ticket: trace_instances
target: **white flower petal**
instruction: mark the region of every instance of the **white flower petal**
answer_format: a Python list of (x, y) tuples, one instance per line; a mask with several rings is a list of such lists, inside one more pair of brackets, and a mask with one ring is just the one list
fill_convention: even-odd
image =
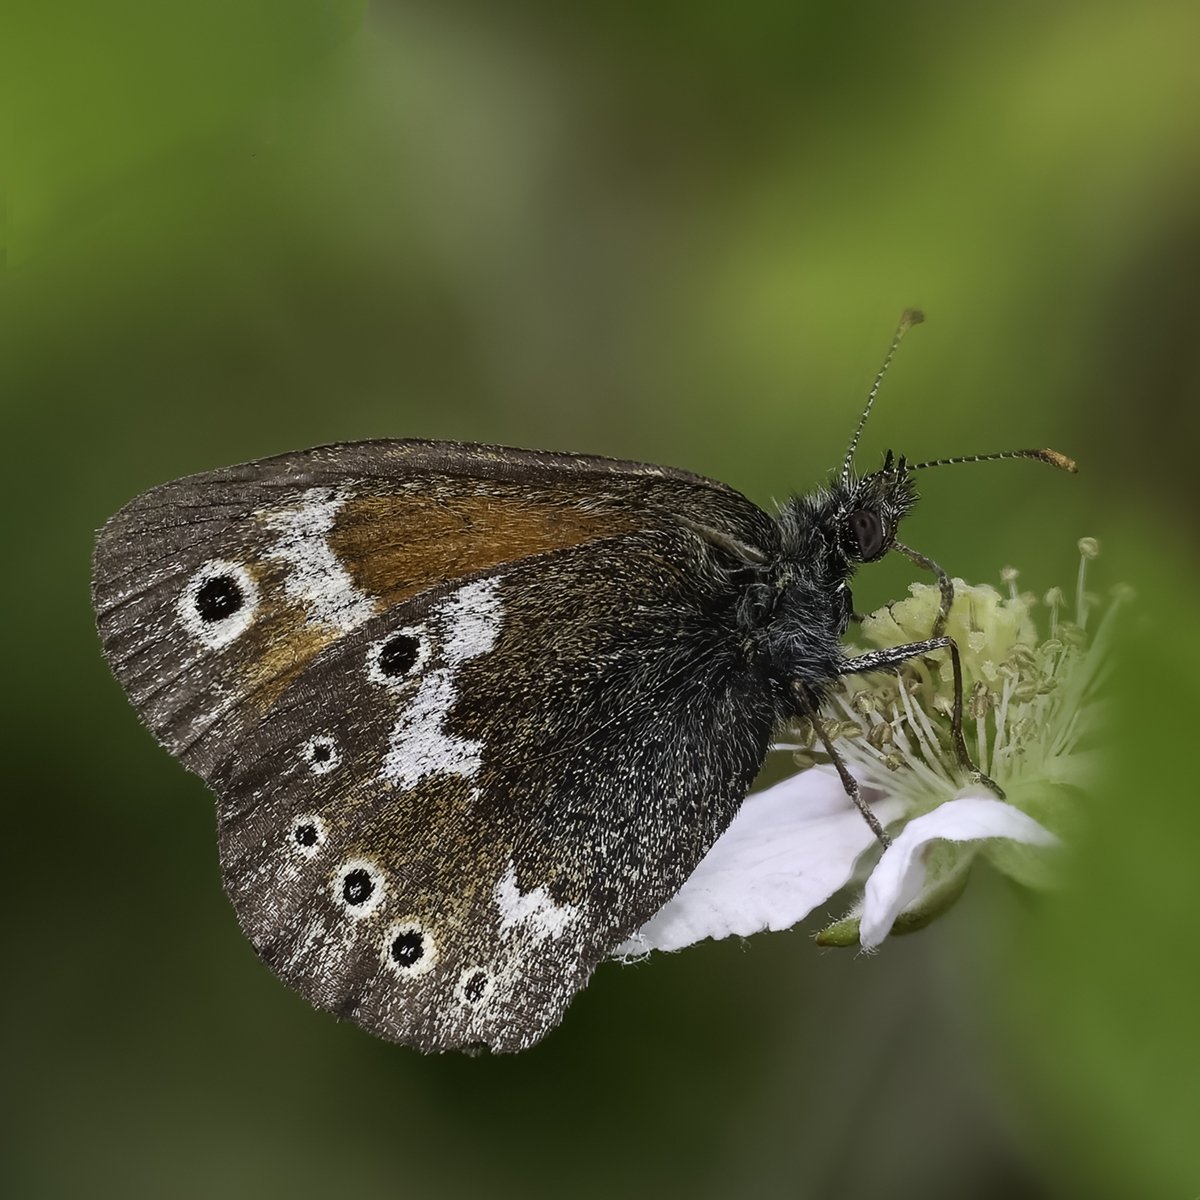
[(1028, 844), (1049, 846), (1058, 844), (1058, 838), (1016, 807), (994, 798), (966, 795), (949, 801), (910, 822), (885, 852), (866, 883), (860, 926), (860, 944), (867, 949), (874, 949), (887, 937), (896, 919), (919, 895), (925, 882), (924, 850), (934, 840), (959, 842), (1004, 838)]
[[(763, 930), (785, 930), (800, 921), (848, 882), (858, 857), (875, 839), (858, 810), (850, 803), (834, 770), (820, 768), (808, 770), (748, 797), (727, 831), (716, 843), (677, 894), (642, 929), (613, 952), (614, 957), (634, 956), (652, 950), (676, 950), (705, 939), (749, 935)], [(884, 800), (872, 806), (885, 825), (903, 812), (903, 804), (897, 800)]]

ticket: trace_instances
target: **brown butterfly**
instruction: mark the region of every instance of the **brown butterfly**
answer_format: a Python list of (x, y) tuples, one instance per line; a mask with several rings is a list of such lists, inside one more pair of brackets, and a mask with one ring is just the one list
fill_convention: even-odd
[[(954, 646), (943, 637), (851, 660), (840, 646), (852, 609), (848, 582), (856, 567), (896, 547), (895, 530), (915, 499), (912, 467), (889, 455), (881, 469), (860, 477), (852, 470), (857, 433), (840, 476), (769, 515), (729, 486), (676, 469), (593, 457), (426, 441), (380, 441), (322, 447), (176, 480), (137, 497), (101, 530), (95, 551), (94, 600), (103, 647), (116, 675), (154, 736), (216, 792), (223, 880), (248, 938), (273, 971), (310, 1000), (376, 1034), (426, 1050), (529, 1047), (554, 1026), (595, 967), (670, 900), (735, 815), (781, 722), (815, 714), (838, 677)], [(1067, 465), (1051, 451), (1011, 452)]]

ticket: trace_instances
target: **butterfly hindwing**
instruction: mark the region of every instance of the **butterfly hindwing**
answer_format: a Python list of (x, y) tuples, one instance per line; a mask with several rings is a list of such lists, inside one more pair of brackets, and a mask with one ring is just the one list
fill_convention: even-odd
[(711, 548), (692, 532), (654, 530), (574, 547), (430, 590), (373, 618), (318, 655), (246, 736), (216, 778), (226, 886), (252, 943), (280, 976), (314, 1002), (384, 1036), (429, 1050), (479, 1045), (516, 1051), (543, 1036), (601, 958), (665, 904), (732, 818), (764, 756), (773, 718), (768, 689), (738, 636), (735, 590), (712, 569)]
[(736, 527), (747, 540), (773, 536), (768, 518), (733, 489), (681, 471), (613, 460), (449, 443), (396, 441), (322, 447), (177, 480), (139, 496), (106, 524), (97, 541), (93, 593), (103, 645), (115, 673), (156, 738), (206, 778), (318, 654), (387, 609), (440, 583), (504, 564), (648, 527), (676, 527), (679, 517), (705, 527)]

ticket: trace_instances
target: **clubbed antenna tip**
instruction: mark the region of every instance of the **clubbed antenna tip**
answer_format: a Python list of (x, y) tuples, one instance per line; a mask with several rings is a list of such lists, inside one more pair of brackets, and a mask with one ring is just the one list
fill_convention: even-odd
[(1039, 452), (1042, 460), (1055, 467), (1070, 473), (1078, 473), (1078, 465), (1073, 459), (1052, 449), (1047, 448)]

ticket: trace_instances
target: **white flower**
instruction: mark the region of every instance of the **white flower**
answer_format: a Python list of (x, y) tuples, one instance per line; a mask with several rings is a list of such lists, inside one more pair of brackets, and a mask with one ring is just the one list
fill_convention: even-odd
[(939, 841), (959, 843), (984, 841), (998, 837), (1033, 846), (1054, 846), (1059, 840), (1037, 822), (1015, 807), (990, 796), (964, 795), (910, 821), (883, 854), (865, 884), (862, 910), (859, 916), (861, 943), (864, 949), (875, 949), (887, 937), (901, 913), (915, 908), (928, 886), (926, 855), (930, 845)]
[[(709, 937), (746, 936), (762, 930), (787, 930), (848, 884), (860, 854), (876, 845), (874, 834), (849, 800), (833, 768), (817, 768), (791, 777), (746, 799), (736, 818), (673, 899), (637, 933), (613, 953), (621, 958), (655, 950), (674, 951)], [(903, 814), (902, 801), (881, 799), (873, 807), (884, 824)]]
[[(1089, 744), (1100, 726), (1097, 693), (1102, 679), (1114, 603), (1093, 640), (1086, 634), (1087, 613), (1098, 604), (1084, 589), (1086, 564), (1098, 552), (1094, 540), (1082, 539), (1075, 621), (1064, 618), (1062, 593), (1055, 588), (1045, 596), (1046, 630), (1037, 630), (1035, 597), (1016, 593), (1016, 571), (1005, 569), (1010, 596), (957, 580), (948, 628), (962, 652), (967, 709), (966, 740), (981, 769), (1004, 788), (1006, 801), (966, 782), (949, 737), (952, 678), (949, 661), (916, 660), (895, 677), (852, 677), (832, 725), (840, 752), (863, 787), (865, 797), (895, 839), (865, 879), (861, 898), (845, 919), (827, 928), (817, 939), (825, 944), (876, 947), (892, 932), (920, 927), (953, 903), (979, 853), (1009, 875), (1030, 885), (1047, 881), (1045, 850), (1070, 829), (1074, 805), (1094, 766)], [(680, 948), (701, 940), (790, 928), (863, 873), (879, 846), (830, 768), (815, 768), (747, 798), (739, 814), (676, 896), (614, 954), (619, 957)], [(939, 589), (922, 585), (911, 588), (912, 596), (866, 618), (861, 632), (877, 647), (927, 638), (937, 612)], [(803, 747), (811, 744), (811, 730), (797, 732)]]
[[(653, 950), (674, 951), (700, 941), (792, 928), (849, 883), (859, 857), (876, 847), (874, 836), (848, 799), (833, 769), (817, 768), (792, 777), (747, 798), (736, 819), (674, 898), (639, 931), (614, 951), (614, 957), (634, 957)], [(910, 910), (928, 889), (927, 850), (935, 841), (964, 842), (1003, 838), (1030, 845), (1051, 846), (1057, 838), (1016, 808), (989, 796), (963, 795), (909, 822), (882, 856), (866, 882), (860, 921), (862, 947), (872, 950), (884, 940), (902, 911)], [(884, 825), (903, 814), (903, 800), (876, 798), (872, 806)]]

